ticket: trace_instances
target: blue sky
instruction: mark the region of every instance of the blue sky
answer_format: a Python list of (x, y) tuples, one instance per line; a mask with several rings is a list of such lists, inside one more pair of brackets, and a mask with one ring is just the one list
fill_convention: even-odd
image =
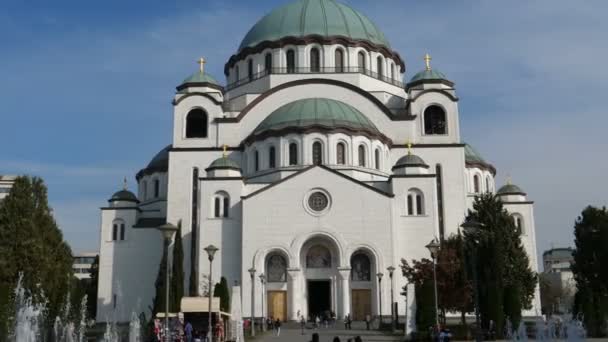
[[(125, 175), (134, 186), (134, 175), (159, 150), (170, 142), (172, 109), (170, 102), (176, 85), (197, 68), (195, 61), (201, 54), (208, 59), (207, 70), (221, 80), (223, 66), (254, 22), (282, 1), (67, 1), (4, 1), (0, 3), (0, 174), (28, 173), (44, 177), (49, 187), (49, 195), (57, 220), (74, 250), (96, 250), (99, 236), (99, 208), (120, 185)], [(605, 96), (608, 91), (608, 48), (606, 42), (608, 2), (551, 0), (539, 1), (437, 1), (391, 0), (359, 1), (345, 1), (368, 15), (382, 29), (406, 62), (408, 78), (423, 67), (422, 56), (428, 51), (433, 57), (433, 66), (455, 81), (458, 93), (463, 137), (497, 167), (499, 184), (503, 184), (507, 174), (535, 200), (538, 252), (550, 247), (571, 245), (573, 221), (586, 204), (606, 205), (608, 192), (605, 130), (608, 125)]]

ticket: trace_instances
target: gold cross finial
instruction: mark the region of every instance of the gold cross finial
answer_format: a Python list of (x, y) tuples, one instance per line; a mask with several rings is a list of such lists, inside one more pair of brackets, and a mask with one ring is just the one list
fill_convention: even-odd
[(512, 180), (510, 175), (508, 173), (507, 178), (506, 182), (507, 184), (508, 185), (512, 185)]
[(427, 52), (424, 57), (425, 64), (426, 66), (426, 70), (429, 71), (431, 70), (430, 62), (432, 59), (431, 57)]
[(206, 59), (205, 61), (204, 57), (202, 57), (196, 62), (200, 65), (199, 66), (200, 73), (204, 73), (204, 64), (206, 63)]
[(407, 146), (408, 151), (408, 155), (411, 155), (412, 153), (412, 144), (410, 139), (408, 139), (406, 144)]
[(127, 190), (127, 181), (126, 177), (124, 177), (123, 182), (123, 190)]
[(227, 156), (227, 146), (225, 143), (223, 146), (223, 158), (226, 158)]

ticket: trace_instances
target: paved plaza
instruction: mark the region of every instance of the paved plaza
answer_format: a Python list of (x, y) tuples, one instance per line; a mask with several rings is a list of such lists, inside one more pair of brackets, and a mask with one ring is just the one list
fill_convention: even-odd
[(349, 339), (353, 339), (357, 336), (361, 336), (364, 342), (373, 341), (403, 341), (403, 335), (393, 335), (375, 330), (366, 330), (364, 322), (352, 322), (352, 330), (345, 330), (343, 325), (340, 321), (333, 327), (313, 329), (311, 323), (308, 324), (303, 335), (301, 331), (300, 325), (295, 323), (290, 323), (284, 324), (281, 330), (280, 336), (276, 336), (276, 332), (265, 332), (262, 336), (258, 336), (254, 341), (273, 342), (281, 341), (298, 342), (307, 342), (312, 340), (312, 336), (316, 331), (320, 336), (320, 342), (332, 342), (334, 337), (338, 336), (341, 342), (345, 342)]

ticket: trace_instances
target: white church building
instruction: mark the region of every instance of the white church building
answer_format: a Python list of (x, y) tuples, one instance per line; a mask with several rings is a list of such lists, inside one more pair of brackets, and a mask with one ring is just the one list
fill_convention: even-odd
[[(155, 294), (155, 281), (163, 251), (162, 237), (156, 227), (167, 222), (180, 226), (184, 249), (185, 296), (201, 295), (210, 266), (203, 248), (212, 243), (219, 248), (212, 265), (214, 281), (223, 277), (242, 286), (243, 316), (271, 316), (291, 320), (331, 310), (341, 317), (347, 313), (360, 320), (367, 314), (390, 315), (391, 289), (398, 303), (405, 303), (400, 291), (407, 282), (399, 270), (400, 261), (431, 257), (425, 245), (435, 238), (445, 238), (457, 232), (476, 196), (486, 192), (497, 193), (523, 232), (522, 237), (533, 271), (538, 271), (533, 204), (522, 190), (511, 183), (499, 188), (495, 184), (496, 169), (461, 138), (456, 84), (431, 65), (429, 56), (407, 68), (401, 55), (393, 49), (379, 28), (363, 14), (345, 4), (332, 0), (297, 0), (272, 10), (252, 27), (224, 66), (225, 86), (206, 72), (201, 58), (199, 70), (179, 84), (173, 98), (173, 140), (136, 174), (137, 191), (117, 191), (102, 210), (97, 321), (129, 321), (132, 310), (147, 313)], [(541, 311), (538, 294), (528, 315)], [(386, 268), (397, 267), (391, 279)], [(252, 284), (256, 306), (251, 307)], [(263, 288), (258, 275), (267, 277)], [(404, 305), (399, 305), (400, 316), (405, 313)], [(249, 270), (255, 270), (253, 284)], [(385, 273), (380, 282), (377, 273)]]

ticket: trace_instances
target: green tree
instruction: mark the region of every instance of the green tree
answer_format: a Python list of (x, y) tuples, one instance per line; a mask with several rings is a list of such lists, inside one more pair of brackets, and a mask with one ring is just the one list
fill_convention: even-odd
[(160, 312), (165, 312), (165, 303), (166, 285), (166, 281), (165, 283), (167, 269), (166, 265), (168, 252), (168, 248), (167, 244), (163, 241), (164, 248), (157, 275), (155, 282), (155, 287), (156, 291), (155, 296), (153, 301), (152, 312), (152, 318), (156, 317), (156, 314)]
[(98, 291), (99, 271), (99, 257), (97, 254), (90, 269), (90, 281), (87, 288), (87, 311), (88, 317), (94, 319), (96, 318), (97, 300)]
[[(437, 257), (436, 274), (437, 272), (438, 305), (441, 315), (445, 319), (447, 311), (457, 311), (461, 312), (461, 319), (464, 319), (466, 312), (470, 312), (472, 308), (471, 294), (472, 288), (471, 284), (466, 277), (464, 257), (464, 251), (462, 247), (462, 238), (458, 235), (452, 235), (447, 239), (442, 241)], [(434, 287), (433, 272), (433, 264), (431, 260), (427, 259), (418, 260), (412, 260), (412, 266), (406, 260), (402, 260), (401, 266), (403, 274), (410, 282), (415, 284), (417, 288), (426, 289), (429, 283)], [(425, 304), (418, 303), (417, 307), (427, 311), (429, 309), (421, 306), (432, 306), (434, 312), (434, 288), (432, 288), (433, 292), (429, 302)], [(426, 300), (427, 298), (423, 296), (420, 300)], [(423, 325), (418, 328), (427, 328)], [(433, 315), (433, 326), (435, 320)]]
[(477, 197), (467, 219), (472, 219), (481, 223), (481, 229), (473, 235), (465, 234), (466, 247), (468, 260), (472, 260), (472, 248), (475, 248), (476, 264), (470, 267), (476, 267), (478, 276), (478, 283), (484, 285), (478, 287), (479, 295), (479, 307), (482, 320), (482, 326), (487, 329), (491, 319), (495, 324), (496, 330), (499, 334), (503, 331), (505, 317), (511, 320), (513, 326), (517, 326), (521, 318), (521, 311), (531, 307), (537, 281), (537, 276), (530, 267), (530, 262), (521, 241), (521, 232), (517, 229), (511, 216), (504, 208), (502, 203), (495, 195), (488, 193)]
[(220, 282), (215, 285), (214, 290), (214, 297), (220, 297), (220, 309), (225, 312), (229, 312), (230, 308), (230, 292), (227, 281), (225, 277), (221, 277)]
[(8, 332), (8, 327), (12, 325), (13, 294), (12, 290), (16, 284), (19, 274), (23, 274), (22, 285), (31, 294), (34, 302), (47, 301), (47, 329), (53, 324), (54, 318), (61, 315), (69, 288), (72, 274), (72, 258), (71, 249), (65, 241), (52, 215), (52, 211), (48, 204), (47, 189), (42, 179), (35, 177), (17, 177), (9, 195), (0, 203), (0, 340), (5, 339)]
[(170, 307), (173, 312), (180, 312), (181, 300), (184, 294), (184, 275), (183, 262), (184, 256), (181, 232), (182, 232), (181, 225), (181, 220), (180, 220), (173, 247), (173, 252), (170, 293), (171, 291), (171, 303)]
[(599, 337), (606, 335), (608, 312), (608, 273), (606, 265), (608, 265), (608, 223), (608, 211), (604, 208), (598, 208), (587, 206), (575, 222), (574, 232), (575, 238), (574, 262), (572, 268), (576, 282), (577, 292), (575, 296), (575, 305), (574, 310), (576, 314), (582, 314), (589, 335)]

